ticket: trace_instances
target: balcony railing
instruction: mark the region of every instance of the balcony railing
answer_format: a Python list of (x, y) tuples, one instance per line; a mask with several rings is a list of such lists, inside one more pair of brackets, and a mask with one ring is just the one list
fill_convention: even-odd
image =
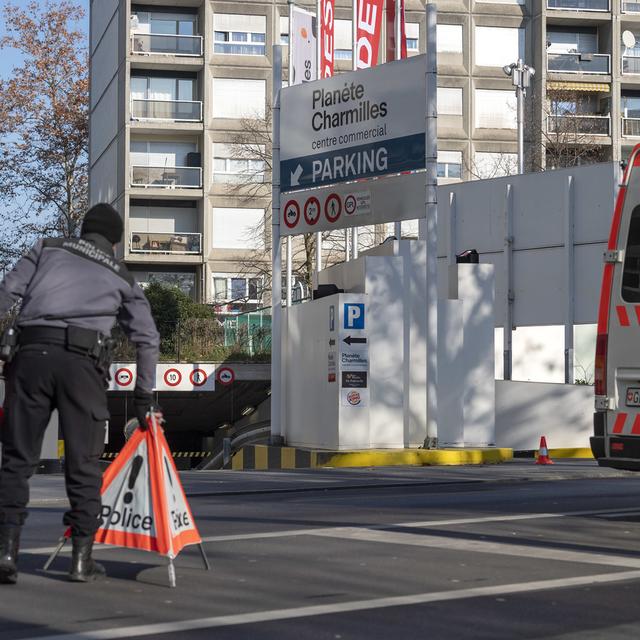
[(202, 167), (188, 167), (140, 166), (136, 165), (131, 167), (131, 186), (138, 187), (167, 188), (200, 188), (202, 185)]
[[(562, 134), (568, 136), (567, 142), (572, 142), (570, 136), (578, 135), (589, 136), (605, 136), (610, 135), (610, 116), (594, 115), (577, 115), (569, 114), (567, 115), (550, 115), (547, 119), (547, 132), (554, 134)], [(574, 142), (580, 142), (575, 139)]]
[(628, 56), (622, 55), (622, 74), (640, 74), (640, 56)]
[(622, 117), (622, 135), (630, 137), (640, 137), (640, 118), (626, 117)]
[(132, 33), (131, 40), (132, 53), (144, 55), (149, 54), (158, 54), (182, 56), (194, 56), (198, 57), (203, 55), (203, 40), (202, 36)]
[(610, 0), (547, 0), (547, 8), (550, 9), (568, 10), (581, 11), (602, 11), (606, 12), (610, 10)]
[(130, 249), (131, 253), (161, 254), (197, 255), (201, 253), (201, 239), (202, 237), (200, 233), (161, 233), (131, 232), (130, 241)]
[(621, 3), (621, 9), (623, 13), (640, 13), (640, 2), (633, 2), (622, 0)]
[(198, 101), (172, 100), (140, 99), (132, 99), (131, 108), (132, 117), (138, 119), (168, 120), (175, 121), (185, 121), (202, 122), (202, 102)]
[(610, 73), (610, 57), (608, 54), (586, 53), (547, 53), (547, 69), (549, 72), (570, 73), (597, 74), (606, 74)]

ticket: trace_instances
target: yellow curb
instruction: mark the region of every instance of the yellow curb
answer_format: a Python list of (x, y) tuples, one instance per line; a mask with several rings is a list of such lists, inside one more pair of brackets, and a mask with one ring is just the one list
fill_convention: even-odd
[(297, 449), (290, 447), (283, 447), (281, 455), (282, 465), (282, 469), (295, 469), (296, 467), (295, 462), (296, 458), (295, 454)]
[(232, 462), (232, 470), (244, 470), (244, 451), (245, 450), (241, 449), (233, 455)]
[(255, 459), (254, 466), (255, 470), (268, 470), (268, 453), (269, 449), (267, 445), (254, 445), (254, 451)]
[(328, 460), (322, 462), (321, 467), (358, 467), (381, 466), (414, 465), (458, 465), (481, 464), (493, 464), (507, 461), (513, 459), (513, 450), (508, 448), (493, 448), (489, 449), (445, 449), (431, 450), (419, 449), (356, 451), (335, 452)]
[[(593, 459), (593, 454), (590, 448), (586, 447), (587, 448), (564, 448), (548, 449), (551, 459), (558, 458), (588, 458)], [(534, 452), (534, 458), (538, 458), (538, 452)]]

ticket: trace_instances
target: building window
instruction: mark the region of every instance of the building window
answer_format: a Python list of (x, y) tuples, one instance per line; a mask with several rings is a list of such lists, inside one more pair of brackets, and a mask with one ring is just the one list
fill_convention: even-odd
[(474, 166), (472, 172), (475, 178), (486, 179), (517, 174), (518, 170), (517, 154), (513, 153), (487, 152), (476, 152), (474, 158)]
[(480, 66), (501, 67), (524, 57), (524, 30), (516, 28), (488, 27), (476, 26), (475, 31), (475, 65)]
[(239, 302), (256, 303), (260, 302), (262, 294), (262, 277), (246, 277), (223, 274), (214, 274), (213, 278), (214, 286), (214, 295), (216, 303), (226, 303)]
[(476, 0), (476, 2), (481, 2), (497, 4), (505, 4), (524, 5), (526, 1), (527, 0)]
[(517, 120), (516, 97), (514, 91), (475, 89), (475, 127), (480, 128), (503, 129), (515, 129), (517, 125)]
[(143, 289), (151, 283), (158, 283), (164, 286), (177, 288), (192, 298), (195, 298), (196, 285), (195, 272), (177, 271), (131, 271), (135, 280)]
[(227, 78), (213, 78), (213, 116), (220, 118), (265, 118), (266, 93), (266, 80)]
[(437, 27), (437, 53), (462, 53), (463, 48), (462, 43), (463, 29), (462, 25), (438, 24)]
[(265, 218), (265, 211), (261, 208), (231, 208), (213, 207), (213, 217), (212, 248), (217, 249), (233, 249), (252, 250), (264, 248)]
[(352, 20), (340, 20), (336, 19), (334, 22), (334, 56), (335, 60), (352, 60), (352, 45), (353, 41), (352, 34)]
[(547, 44), (547, 52), (563, 54), (594, 53), (598, 53), (598, 38), (597, 29), (593, 27), (561, 27), (549, 26), (546, 34)]
[(438, 178), (461, 179), (462, 175), (462, 152), (454, 151), (439, 151), (437, 161), (437, 174)]
[(280, 44), (288, 47), (289, 41), (289, 20), (288, 16), (280, 16), (279, 20), (280, 30)]
[(406, 23), (405, 29), (407, 48), (407, 53), (415, 53), (419, 52), (419, 23)]
[(462, 116), (462, 88), (437, 87), (437, 113), (440, 115), (445, 115)]
[[(252, 145), (256, 149), (252, 154), (252, 146), (245, 147), (241, 145), (214, 143), (213, 148), (214, 158), (213, 162), (214, 168), (213, 181), (217, 183), (264, 183), (265, 163), (264, 159), (265, 149), (264, 145)], [(249, 157), (255, 153), (256, 157)]]
[(266, 55), (266, 17), (253, 15), (219, 14), (214, 14), (214, 53), (229, 55)]

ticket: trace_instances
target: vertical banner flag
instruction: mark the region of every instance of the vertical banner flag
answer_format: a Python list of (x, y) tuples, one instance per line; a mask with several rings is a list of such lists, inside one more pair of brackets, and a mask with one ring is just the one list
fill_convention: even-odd
[(320, 25), (319, 33), (320, 41), (320, 79), (332, 77), (334, 73), (334, 4), (335, 0), (319, 0), (320, 17), (319, 21)]
[(290, 85), (300, 84), (317, 80), (316, 39), (314, 26), (315, 16), (307, 11), (294, 6), (291, 11), (290, 40), (290, 54), (292, 58), (292, 77), (290, 81)]
[(400, 4), (401, 52), (400, 59), (407, 59), (407, 47), (405, 17), (405, 0), (386, 0), (386, 42), (387, 46), (386, 57), (387, 62), (392, 61), (396, 59), (396, 3)]
[(384, 0), (353, 0), (357, 3), (356, 10), (357, 19), (356, 66), (357, 69), (362, 69), (377, 66), (379, 46), (381, 34)]

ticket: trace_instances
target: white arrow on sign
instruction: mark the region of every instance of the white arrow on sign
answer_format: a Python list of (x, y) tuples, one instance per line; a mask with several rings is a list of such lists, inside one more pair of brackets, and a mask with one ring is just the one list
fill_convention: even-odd
[(300, 178), (302, 175), (303, 171), (303, 167), (300, 165), (298, 165), (295, 171), (296, 172), (291, 172), (291, 186), (299, 186), (299, 182)]

